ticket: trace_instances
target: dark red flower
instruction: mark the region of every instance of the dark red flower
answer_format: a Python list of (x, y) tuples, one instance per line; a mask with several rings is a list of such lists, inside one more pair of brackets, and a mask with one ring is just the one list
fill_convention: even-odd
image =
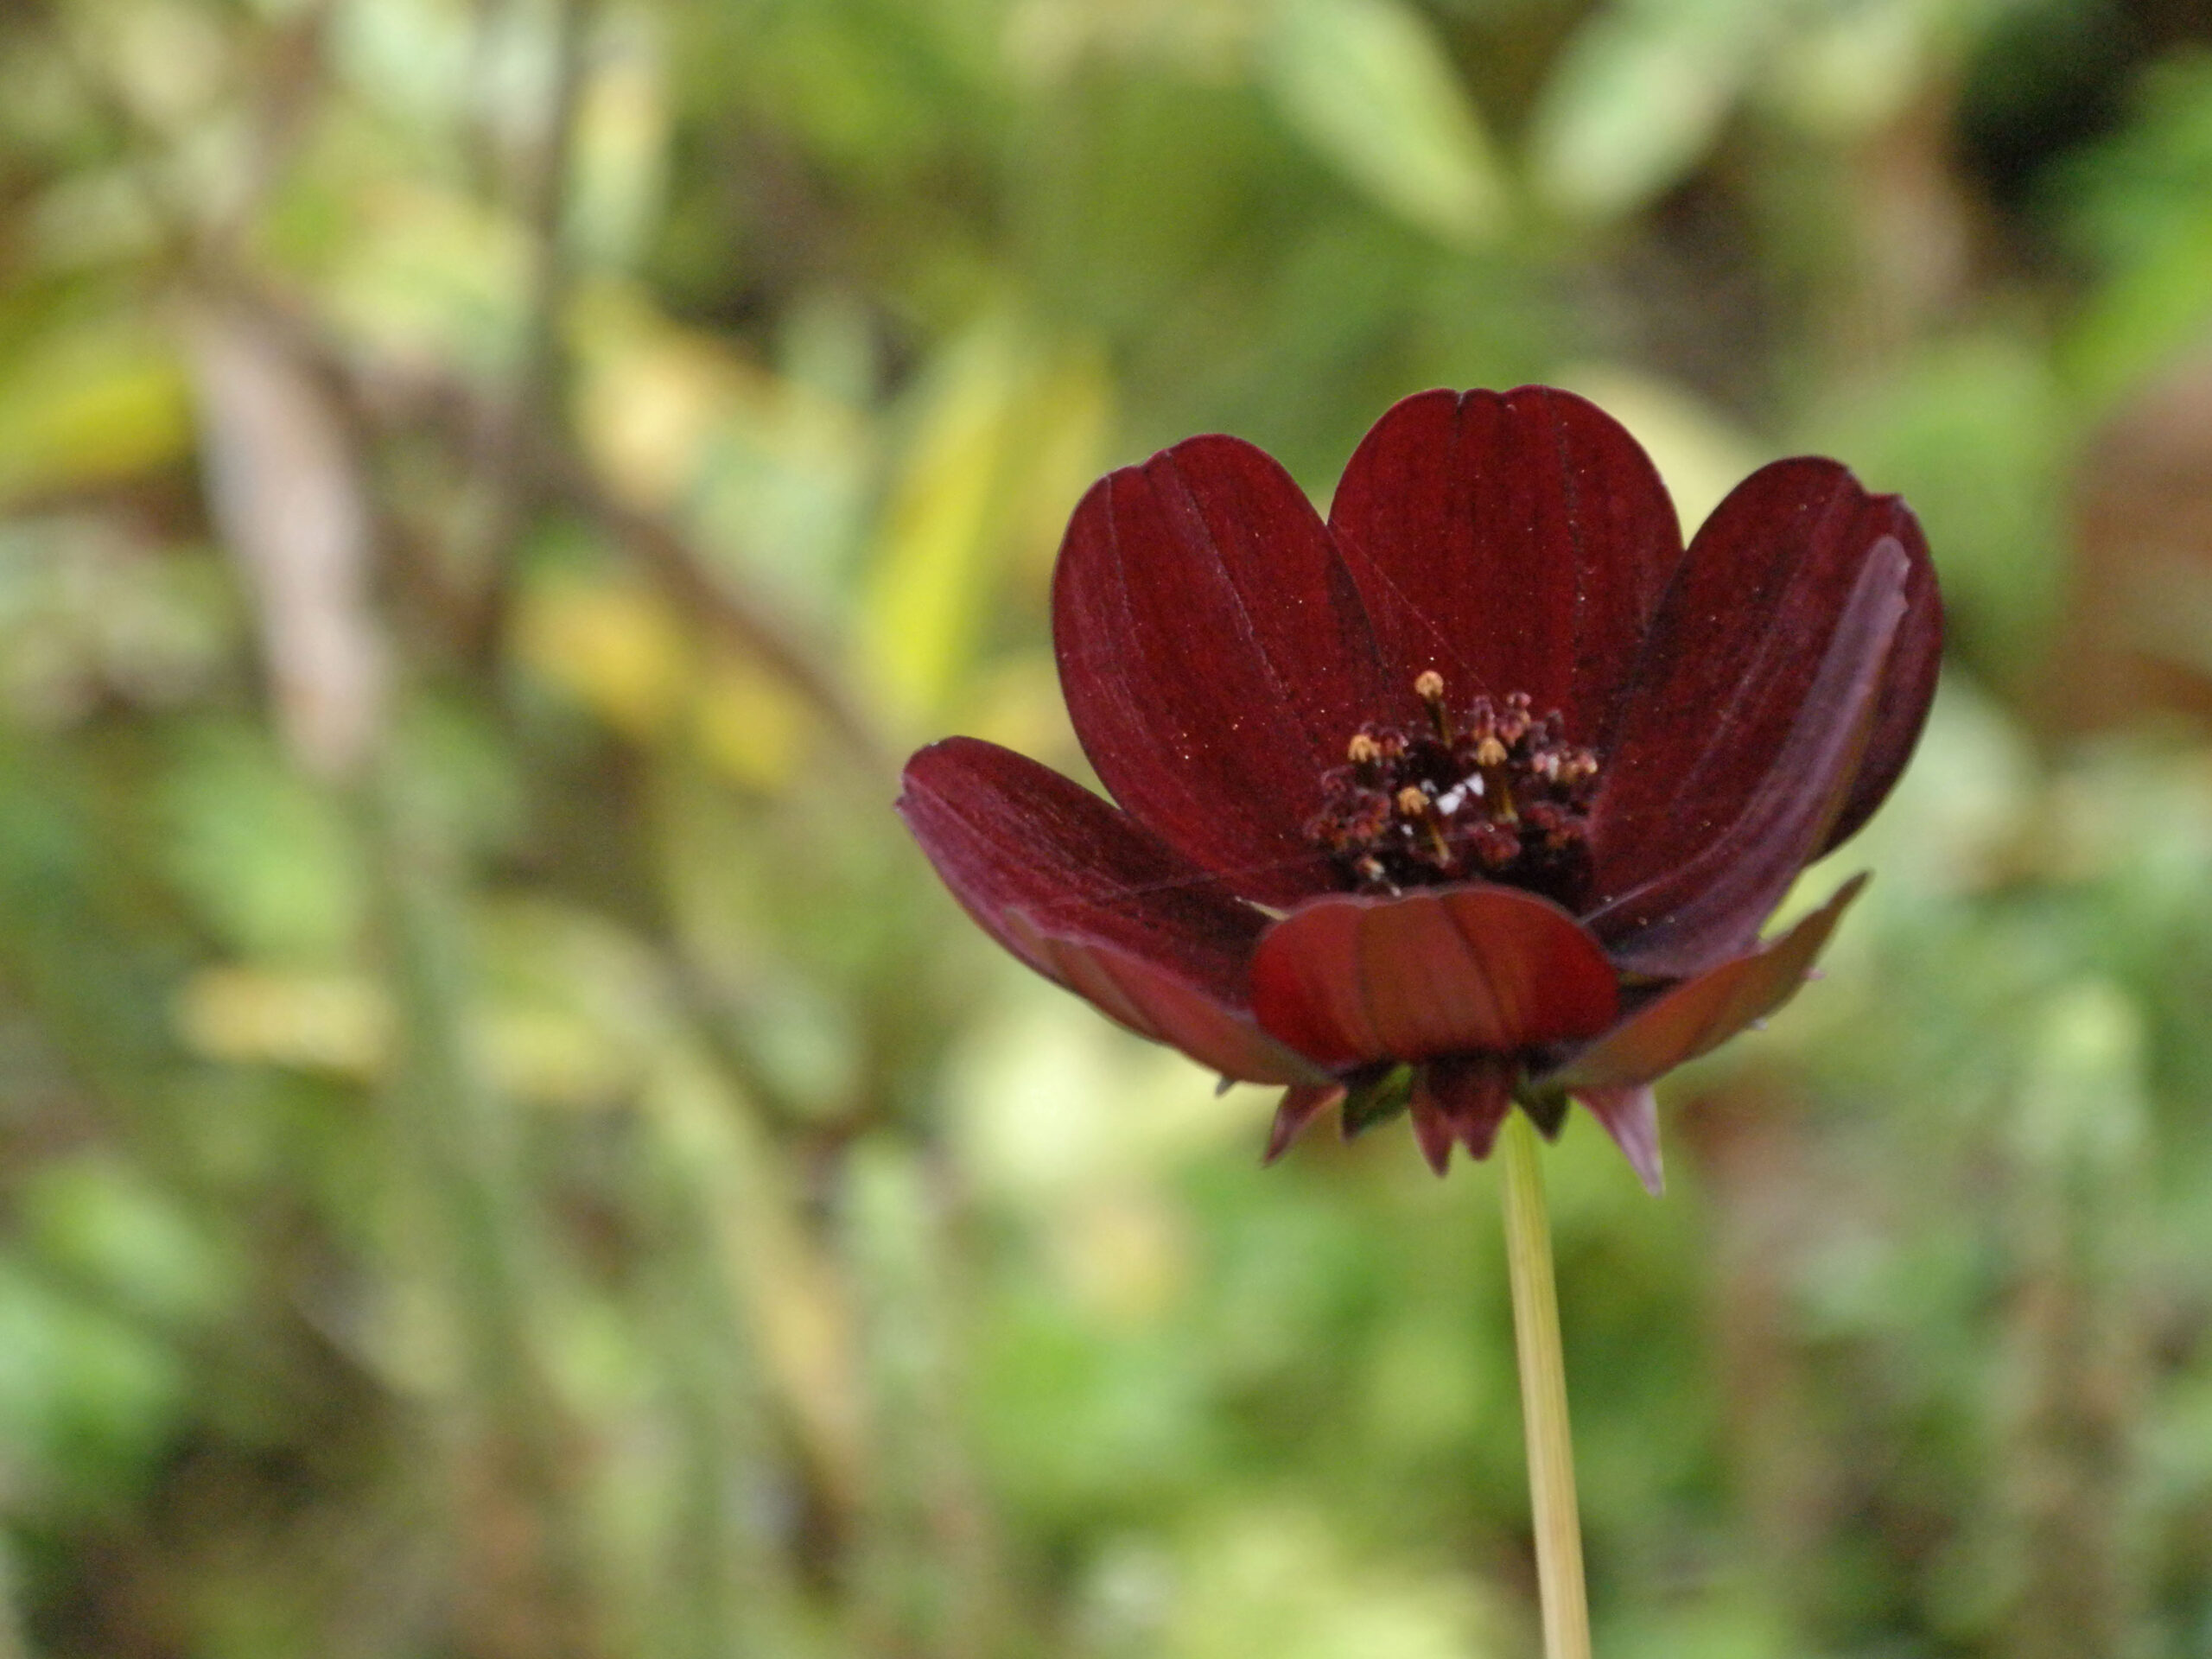
[(1734, 490), (1684, 550), (1674, 509), (1649, 458), (1618, 423), (1571, 393), (1531, 388), (1413, 396), (1384, 415), (1349, 462), (1325, 525), (1279, 464), (1236, 438), (1198, 436), (1100, 480), (1078, 505), (1060, 551), (1053, 593), (1056, 656), (1077, 734), (1117, 807), (1021, 755), (971, 738), (933, 744), (909, 761), (899, 810), (955, 897), (1007, 949), (1125, 1025), (1234, 1079), (1285, 1085), (1269, 1156), (1325, 1107), (1341, 1103), (1348, 1133), (1408, 1103), (1422, 1150), (1440, 1173), (1456, 1141), (1481, 1159), (1515, 1101), (1552, 1133), (1573, 1097), (1600, 1118), (1649, 1188), (1660, 1184), (1651, 1081), (1777, 1008), (1793, 995), (1860, 880), (1771, 943), (1758, 931), (1805, 865), (1856, 831), (1888, 792), (1912, 749), (1935, 689), (1942, 627), (1936, 585), (1918, 524), (1897, 498), (1867, 494), (1840, 464), (1807, 457), (1768, 465)]

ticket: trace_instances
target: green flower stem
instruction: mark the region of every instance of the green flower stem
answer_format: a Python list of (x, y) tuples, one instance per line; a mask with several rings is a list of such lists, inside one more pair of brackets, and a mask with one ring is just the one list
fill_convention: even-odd
[(1546, 1659), (1589, 1659), (1591, 1646), (1559, 1317), (1538, 1137), (1525, 1113), (1512, 1111), (1503, 1129), (1504, 1217), (1529, 1476)]

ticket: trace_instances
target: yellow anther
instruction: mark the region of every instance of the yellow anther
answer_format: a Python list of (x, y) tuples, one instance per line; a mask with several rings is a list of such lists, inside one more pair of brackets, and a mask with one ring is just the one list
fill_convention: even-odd
[(1382, 756), (1382, 748), (1374, 738), (1364, 733), (1353, 734), (1347, 747), (1347, 758), (1351, 764), (1359, 766), (1367, 766), (1375, 764)]
[(1425, 817), (1430, 809), (1428, 797), (1418, 787), (1408, 785), (1400, 791), (1395, 798), (1395, 805), (1400, 813), (1409, 819)]
[(1494, 768), (1503, 765), (1508, 758), (1507, 749), (1495, 735), (1484, 737), (1476, 748), (1475, 758), (1477, 766), (1486, 768)]
[(1415, 679), (1414, 688), (1417, 696), (1425, 702), (1433, 704), (1440, 701), (1444, 695), (1444, 683), (1440, 673), (1432, 669), (1421, 673)]

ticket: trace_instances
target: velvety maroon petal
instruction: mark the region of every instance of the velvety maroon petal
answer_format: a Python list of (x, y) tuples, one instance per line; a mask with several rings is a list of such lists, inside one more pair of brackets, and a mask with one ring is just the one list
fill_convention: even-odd
[(1804, 918), (1779, 939), (1746, 956), (1719, 965), (1658, 995), (1541, 1080), (1588, 1100), (1592, 1094), (1647, 1084), (1775, 1012), (1795, 995), (1841, 915), (1868, 879), (1863, 874), (1853, 878), (1824, 906)]
[(1027, 758), (978, 740), (955, 738), (922, 750), (908, 762), (899, 810), (957, 901), (1004, 947), (1140, 1033), (1169, 1043), (1225, 1075), (1262, 1083), (1312, 1082), (1320, 1073), (1257, 1029), (1247, 1009), (1246, 964), (1268, 918), (1107, 802)]
[(1894, 538), (1908, 557), (1904, 591), (1906, 609), (1893, 643), (1865, 751), (1849, 792), (1820, 850), (1824, 853), (1846, 841), (1859, 829), (1885, 799), (1913, 753), (1932, 705), (1941, 664), (1943, 619), (1934, 566), (1916, 518), (1897, 495), (1866, 497), (1859, 533), (1877, 532)]
[(1293, 1086), (1284, 1093), (1275, 1113), (1262, 1163), (1268, 1166), (1278, 1160), (1315, 1116), (1346, 1098), (1347, 1088), (1342, 1082), (1333, 1079), (1324, 1083)]
[[(1705, 853), (1774, 788), (1789, 746), (1803, 747), (1806, 704), (1841, 628), (1867, 620), (1851, 612), (1872, 563), (1901, 563), (1902, 609), (1873, 690), (1871, 719), (1843, 778), (1818, 780), (1835, 793), (1832, 813), (1802, 856), (1807, 861), (1864, 821), (1901, 770), (1926, 714), (1941, 640), (1933, 574), (1917, 525), (1896, 498), (1869, 496), (1846, 469), (1831, 461), (1803, 458), (1770, 464), (1738, 486), (1698, 533), (1658, 615), (1635, 676), (1635, 694), (1606, 764), (1591, 829), (1597, 903), (1632, 893)], [(1617, 946), (1618, 926), (1600, 930)]]
[(1586, 1088), (1577, 1092), (1577, 1097), (1589, 1109), (1615, 1141), (1648, 1192), (1656, 1198), (1663, 1193), (1663, 1174), (1658, 1131), (1656, 1097), (1649, 1084), (1632, 1084), (1613, 1088)]
[(1573, 741), (1606, 747), (1646, 634), (1684, 550), (1675, 512), (1651, 461), (1624, 429), (1587, 401), (1561, 391), (1531, 385), (1504, 393), (1431, 391), (1404, 399), (1382, 417), (1351, 458), (1333, 500), (1330, 525), (1359, 586), (1391, 677), (1392, 711), (1402, 719), (1418, 715), (1408, 690), (1417, 672), (1435, 669), (1455, 706), (1478, 694), (1529, 693), (1537, 713), (1560, 709)]
[(1435, 1173), (1445, 1173), (1451, 1144), (1458, 1142), (1478, 1161), (1487, 1158), (1512, 1103), (1511, 1091), (1518, 1065), (1503, 1055), (1476, 1055), (1434, 1061), (1416, 1072), (1410, 1104), (1417, 1137)]
[(1455, 1130), (1436, 1100), (1416, 1084), (1411, 1100), (1409, 1115), (1416, 1142), (1425, 1160), (1440, 1178), (1446, 1173)]
[(1263, 451), (1233, 437), (1196, 437), (1098, 482), (1077, 506), (1061, 550), (1054, 582), (1054, 642), (1074, 728), (1102, 780), (1122, 805), (1196, 862), (1230, 878), (1239, 891), (1282, 906), (1334, 885), (1334, 874), (1302, 833), (1320, 803), (1319, 773), (1344, 762), (1345, 744), (1361, 722), (1376, 715), (1381, 683), (1369, 620), (1325, 528), (1291, 477)]
[(1728, 771), (1734, 818), (1707, 827), (1685, 858), (1624, 889), (1613, 887), (1621, 864), (1646, 861), (1618, 849), (1632, 843), (1641, 793), (1643, 755), (1624, 747), (1628, 781), (1619, 806), (1609, 786), (1593, 810), (1591, 832), (1599, 897), (1585, 919), (1624, 969), (1664, 976), (1692, 974), (1747, 948), (1796, 874), (1822, 846), (1859, 771), (1895, 636), (1904, 614), (1908, 557), (1896, 541), (1885, 537), (1868, 553), (1825, 641), (1822, 658), (1797, 672), (1792, 721), (1779, 743), (1762, 754), (1765, 770), (1746, 791), (1733, 788), (1745, 767), (1722, 760), (1707, 777)]
[(1130, 1030), (1173, 1047), (1227, 1078), (1263, 1084), (1294, 1084), (1322, 1078), (1325, 1074), (1262, 1032), (1248, 1013), (1184, 979), (1175, 969), (1108, 944), (1040, 931), (1018, 910), (1007, 915), (1008, 931), (1021, 945), (1018, 954)]
[(1262, 1027), (1284, 1044), (1331, 1070), (1380, 1059), (1414, 1061), (1483, 1052), (1503, 1053), (1595, 1033), (1612, 1020), (1618, 1006), (1615, 972), (1595, 940), (1559, 907), (1536, 896), (1502, 887), (1422, 890), (1395, 898), (1334, 896), (1310, 902), (1266, 930), (1252, 962), (1252, 1005)]

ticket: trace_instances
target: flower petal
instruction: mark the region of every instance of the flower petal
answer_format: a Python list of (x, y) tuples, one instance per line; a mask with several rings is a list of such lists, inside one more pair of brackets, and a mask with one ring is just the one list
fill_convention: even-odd
[(1335, 895), (1310, 902), (1267, 929), (1251, 966), (1253, 1007), (1262, 1027), (1286, 1045), (1331, 1070), (1380, 1059), (1414, 1061), (1478, 1052), (1503, 1053), (1593, 1034), (1611, 1020), (1618, 1007), (1615, 972), (1597, 942), (1558, 906), (1534, 895), (1499, 886), (1422, 890), (1395, 898)]
[(1345, 1099), (1348, 1090), (1345, 1083), (1333, 1078), (1322, 1083), (1294, 1086), (1287, 1090), (1277, 1106), (1262, 1163), (1269, 1166), (1280, 1159), (1311, 1121), (1321, 1112)]
[(1863, 874), (1850, 880), (1829, 901), (1770, 944), (1705, 972), (1656, 996), (1539, 1081), (1541, 1086), (1561, 1088), (1589, 1102), (1594, 1095), (1645, 1084), (1777, 1011), (1795, 995), (1841, 915), (1866, 882)]
[(1267, 918), (1111, 805), (1052, 770), (993, 744), (958, 737), (923, 749), (908, 762), (899, 810), (949, 889), (982, 926), (1022, 960), (1141, 1034), (1166, 1042), (1226, 1075), (1259, 1083), (1315, 1081), (1320, 1073), (1257, 1029), (1247, 1009), (1245, 967)]
[(1576, 1096), (1589, 1109), (1615, 1141), (1648, 1192), (1655, 1198), (1663, 1194), (1663, 1173), (1659, 1140), (1656, 1096), (1649, 1084), (1632, 1084), (1613, 1088), (1585, 1088)]
[[(1724, 757), (1706, 768), (1708, 779), (1727, 774), (1732, 817), (1713, 822), (1694, 844), (1678, 842), (1685, 856), (1632, 885), (1618, 886), (1623, 864), (1643, 865), (1637, 831), (1664, 841), (1674, 830), (1649, 830), (1647, 756), (1624, 741), (1624, 779), (1618, 796), (1609, 784), (1592, 811), (1593, 887), (1602, 896), (1585, 918), (1623, 969), (1665, 977), (1692, 974), (1751, 946), (1762, 923), (1825, 842), (1860, 770), (1895, 638), (1906, 611), (1907, 555), (1893, 538), (1885, 537), (1866, 554), (1817, 662), (1789, 673), (1791, 721), (1778, 744), (1769, 748), (1763, 735), (1744, 761)], [(1738, 790), (1753, 759), (1763, 767), (1748, 790)], [(1694, 776), (1683, 786), (1693, 796), (1700, 785)], [(1692, 770), (1713, 760), (1710, 748)]]
[(1135, 1033), (1173, 1047), (1228, 1079), (1271, 1084), (1319, 1082), (1327, 1075), (1260, 1031), (1248, 1012), (1184, 978), (1175, 969), (1098, 941), (1042, 932), (1018, 910), (1007, 915), (1008, 928), (1024, 947), (1017, 952), (1046, 975)]
[(1478, 694), (1529, 693), (1538, 714), (1559, 708), (1574, 742), (1607, 747), (1646, 633), (1684, 551), (1676, 515), (1652, 462), (1624, 428), (1583, 398), (1547, 387), (1527, 386), (1506, 393), (1433, 391), (1406, 398), (1382, 416), (1354, 454), (1333, 499), (1330, 526), (1358, 583), (1391, 677), (1392, 710), (1402, 719), (1419, 715), (1408, 690), (1417, 672), (1434, 668), (1456, 704)]
[(1440, 1176), (1446, 1172), (1450, 1146), (1456, 1141), (1478, 1161), (1486, 1159), (1512, 1103), (1511, 1091), (1518, 1065), (1503, 1055), (1482, 1054), (1436, 1061), (1419, 1070), (1414, 1084), (1411, 1107), (1417, 1138), (1432, 1166)]
[[(1799, 856), (1801, 865), (1854, 829), (1878, 806), (1908, 756), (1926, 713), (1940, 647), (1940, 620), (1932, 572), (1916, 523), (1895, 497), (1870, 497), (1837, 462), (1806, 457), (1770, 464), (1737, 487), (1699, 532), (1660, 613), (1636, 675), (1635, 696), (1610, 753), (1592, 821), (1592, 888), (1600, 907), (1669, 878), (1763, 810), (1770, 817), (1794, 773), (1827, 813)], [(1818, 723), (1839, 718), (1836, 649), (1893, 607), (1900, 612), (1871, 686), (1865, 731), (1855, 749), (1827, 748), (1840, 773), (1814, 778), (1806, 770), (1808, 750), (1820, 749)], [(1618, 952), (1624, 931), (1662, 913), (1643, 902), (1599, 929)], [(1870, 566), (1881, 566), (1885, 588), (1893, 565), (1901, 601), (1865, 591)], [(1763, 915), (1736, 916), (1736, 936), (1722, 950), (1747, 941)], [(1780, 893), (1770, 870), (1748, 886)], [(1833, 706), (1814, 708), (1817, 687)]]
[(1233, 437), (1193, 438), (1099, 481), (1077, 506), (1059, 554), (1053, 594), (1055, 648), (1070, 713), (1086, 753), (1115, 799), (1186, 855), (1260, 899), (1286, 906), (1334, 885), (1334, 873), (1302, 833), (1319, 804), (1319, 773), (1343, 763), (1344, 746), (1360, 723), (1377, 715), (1381, 684), (1370, 628), (1357, 590), (1319, 516), (1288, 474), (1262, 450)]
[(1416, 1142), (1425, 1160), (1440, 1178), (1446, 1173), (1454, 1135), (1452, 1126), (1436, 1101), (1417, 1084), (1412, 1096), (1410, 1116)]
[(1942, 614), (1934, 566), (1916, 518), (1897, 495), (1866, 497), (1859, 534), (1873, 531), (1894, 538), (1906, 555), (1905, 612), (1893, 642), (1868, 737), (1851, 788), (1819, 851), (1825, 854), (1851, 837), (1882, 804), (1911, 756), (1932, 706), (1942, 658)]

